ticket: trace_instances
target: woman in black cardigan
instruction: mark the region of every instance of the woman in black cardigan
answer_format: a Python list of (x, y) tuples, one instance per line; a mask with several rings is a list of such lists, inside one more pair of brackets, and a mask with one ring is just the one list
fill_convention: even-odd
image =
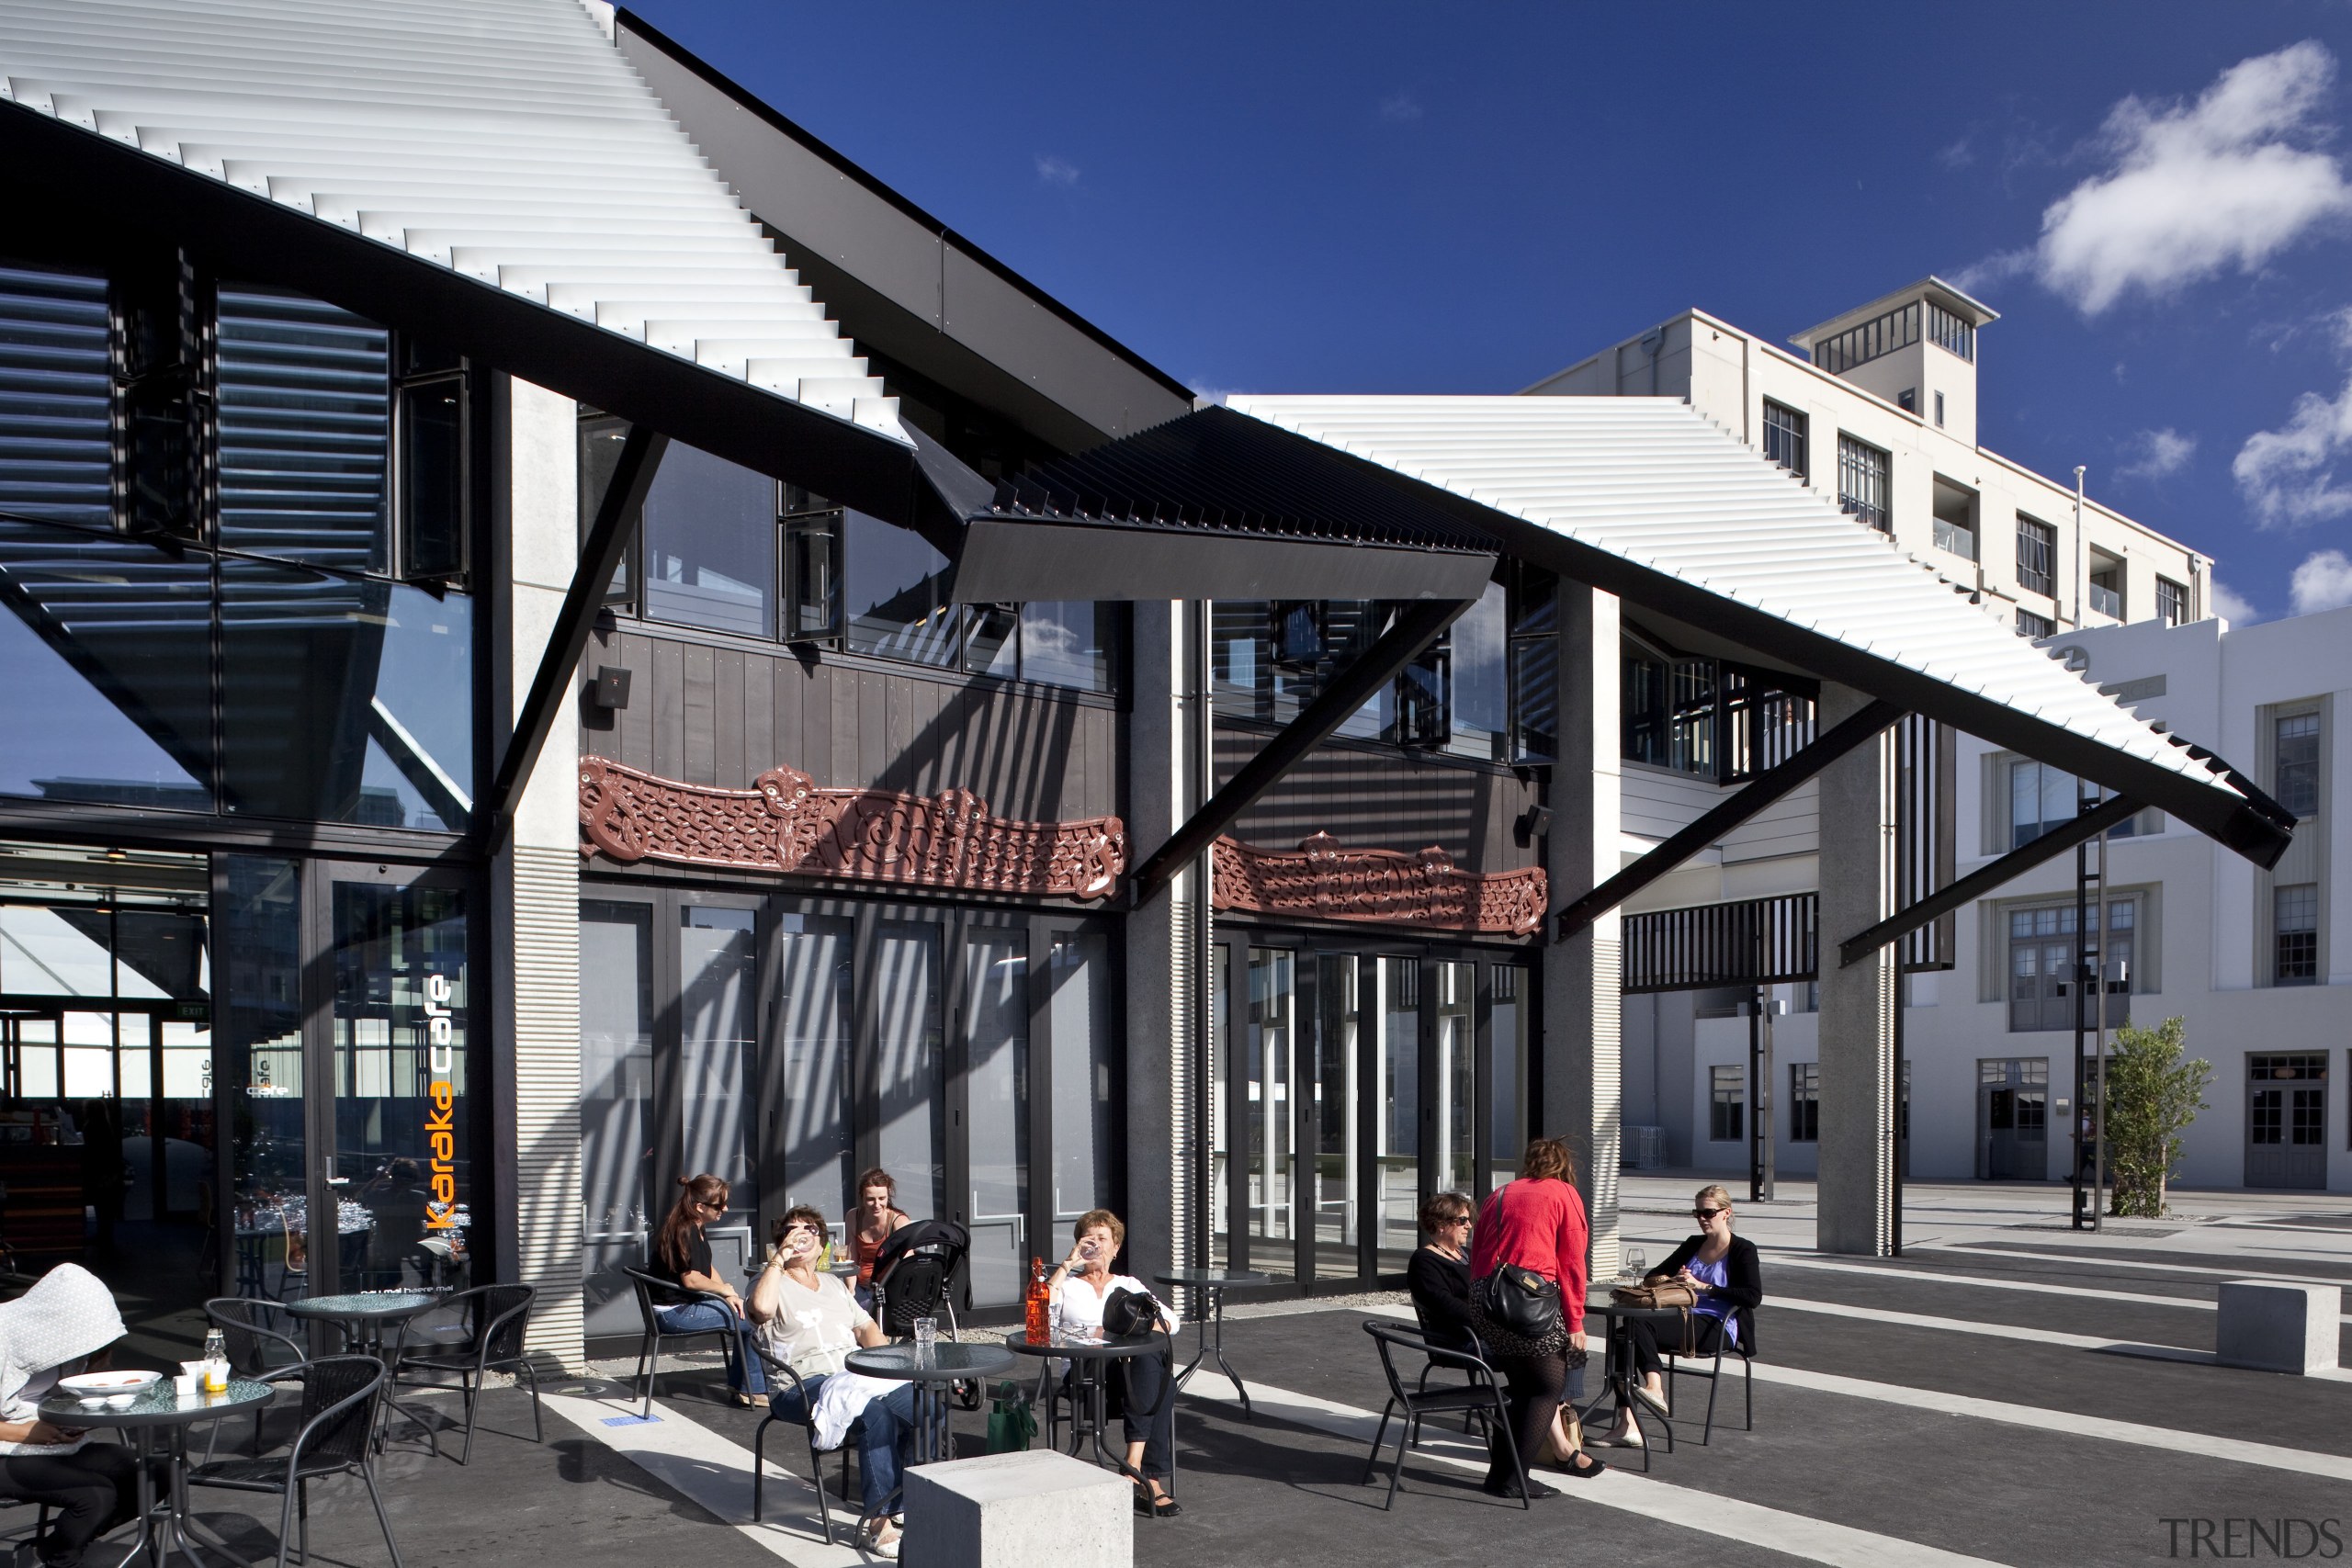
[[(1740, 1314), (1753, 1310), (1762, 1300), (1758, 1250), (1752, 1243), (1734, 1234), (1730, 1194), (1721, 1185), (1710, 1185), (1697, 1193), (1691, 1215), (1702, 1227), (1645, 1279), (1651, 1283), (1676, 1282), (1693, 1288), (1699, 1300), (1690, 1311), (1690, 1351), (1711, 1357), (1726, 1345), (1738, 1346)], [(1636, 1317), (1629, 1324), (1632, 1346), (1640, 1381), (1634, 1397), (1664, 1415), (1668, 1413), (1660, 1348), (1653, 1321)], [(1631, 1407), (1623, 1408), (1610, 1440), (1622, 1446), (1641, 1447), (1643, 1440)]]
[(1468, 1241), (1474, 1209), (1466, 1196), (1458, 1192), (1441, 1192), (1429, 1199), (1420, 1209), (1419, 1224), (1425, 1242), (1409, 1258), (1407, 1272), (1409, 1294), (1425, 1334), (1432, 1342), (1451, 1349), (1472, 1349), (1476, 1341), (1468, 1319), (1469, 1286)]

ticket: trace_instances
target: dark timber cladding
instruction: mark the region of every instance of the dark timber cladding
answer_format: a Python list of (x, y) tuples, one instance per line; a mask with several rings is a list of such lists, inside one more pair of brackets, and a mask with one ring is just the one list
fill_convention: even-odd
[[(1228, 830), (1232, 837), (1259, 849), (1290, 850), (1316, 832), (1328, 832), (1351, 849), (1443, 850), (1459, 866), (1482, 872), (1509, 871), (1542, 864), (1535, 840), (1522, 840), (1519, 826), (1527, 808), (1540, 803), (1538, 784), (1506, 769), (1343, 744), (1329, 744), (1306, 757), (1272, 789), (1241, 814)], [(1220, 724), (1216, 742), (1217, 783), (1224, 782), (1264, 745), (1267, 732), (1255, 727), (1245, 729)]]
[(849, 660), (801, 661), (782, 649), (758, 651), (630, 625), (601, 629), (584, 661), (588, 679), (599, 664), (628, 668), (634, 675), (631, 705), (616, 713), (582, 703), (581, 750), (684, 783), (742, 789), (768, 768), (789, 763), (827, 787), (887, 789), (929, 794), (949, 787), (970, 788), (1001, 816), (1051, 820), (1117, 814), (1117, 711), (1105, 701), (923, 676)]

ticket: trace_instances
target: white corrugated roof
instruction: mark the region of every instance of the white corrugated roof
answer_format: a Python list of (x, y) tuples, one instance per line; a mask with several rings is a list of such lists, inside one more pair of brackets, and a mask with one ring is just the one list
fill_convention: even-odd
[(1973, 607), (1924, 567), (1675, 400), (1611, 397), (1465, 397), (1232, 396), (1228, 408), (1662, 574), (2211, 788), (2235, 803), (2245, 797), (2204, 765), (2048, 655)]
[(0, 6), (0, 94), (22, 105), (654, 348), (904, 441), (894, 400), (579, 0), (8, 0)]

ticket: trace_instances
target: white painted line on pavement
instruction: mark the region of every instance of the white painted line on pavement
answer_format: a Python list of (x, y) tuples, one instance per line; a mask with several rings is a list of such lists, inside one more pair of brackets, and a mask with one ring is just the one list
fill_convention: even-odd
[[(1977, 1287), (2189, 1309), (2211, 1313), (2218, 1309), (2218, 1301), (2101, 1290), (2094, 1288), (2041, 1283), (1998, 1277), (1973, 1276), (1894, 1269), (1882, 1265), (1776, 1254), (1771, 1260), (1778, 1266), (1861, 1274), (1899, 1280), (1925, 1280)], [(2339, 1314), (2342, 1322), (2352, 1325), (2352, 1313)], [(2227, 1277), (2239, 1280), (2248, 1276), (2240, 1271)]]
[[(1587, 1482), (1544, 1480), (1542, 1483), (1566, 1495), (1692, 1530), (1749, 1544), (1837, 1568), (2000, 1568), (1990, 1561), (1736, 1499), (1717, 1489), (1683, 1487), (1613, 1467), (1608, 1473)], [(1380, 1420), (1377, 1413), (1254, 1382), (1249, 1383), (1251, 1403), (1257, 1412), (1360, 1443), (1368, 1451)], [(1406, 1485), (1411, 1487), (1413, 1467), (1433, 1463), (1484, 1473), (1487, 1461), (1484, 1450), (1425, 1427), (1423, 1447), (1408, 1452)], [(1231, 1388), (1229, 1379), (1203, 1371), (1185, 1388), (1186, 1398), (1203, 1398), (1202, 1388)], [(1212, 1392), (1204, 1397), (1239, 1408), (1238, 1399)], [(1372, 1484), (1385, 1489), (1385, 1466), (1376, 1472)], [(1660, 1544), (1649, 1555), (1662, 1561), (1671, 1556)]]
[[(2248, 1268), (2220, 1269), (2187, 1264), (2174, 1264), (2120, 1259), (2092, 1252), (2078, 1254), (2059, 1254), (1973, 1247), (1916, 1245), (1906, 1248), (1906, 1254), (1926, 1251), (1963, 1258), (1971, 1256), (2006, 1258), (2049, 1263), (2094, 1264), (2098, 1267), (2188, 1274), (2232, 1280), (2256, 1278), (2277, 1281), (2329, 1285), (2352, 1290), (2352, 1280), (2267, 1270), (2256, 1266), (2270, 1259), (2270, 1255), (2248, 1255)], [(2284, 1258), (2279, 1261), (2309, 1261), (2305, 1258)]]
[[(598, 1399), (550, 1393), (543, 1396), (548, 1408), (713, 1515), (740, 1534), (796, 1568), (849, 1568), (877, 1560), (848, 1545), (825, 1546), (821, 1537), (816, 1494), (807, 1481), (779, 1465), (771, 1444), (762, 1523), (752, 1523), (752, 1451), (657, 1402), (653, 1423), (605, 1425), (616, 1416), (634, 1416), (641, 1406), (637, 1399)], [(844, 1542), (853, 1531), (858, 1506), (837, 1502), (832, 1511), (835, 1542)]]

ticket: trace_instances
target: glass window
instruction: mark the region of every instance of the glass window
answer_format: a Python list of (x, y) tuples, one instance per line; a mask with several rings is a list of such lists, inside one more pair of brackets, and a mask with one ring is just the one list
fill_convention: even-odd
[(1790, 1111), (1789, 1141), (1793, 1142), (1818, 1142), (1819, 1071), (1817, 1063), (1790, 1064)]
[(1116, 605), (1092, 602), (1036, 602), (1020, 605), (1020, 673), (1023, 680), (1103, 693), (1112, 690)]
[(681, 1175), (713, 1173), (730, 1184), (728, 1225), (746, 1225), (760, 1208), (754, 1144), (757, 1055), (755, 919), (752, 909), (691, 907), (682, 910), (678, 934), (684, 1137)]
[(1841, 433), (1838, 438), (1838, 492), (1841, 511), (1853, 515), (1866, 525), (1881, 531), (1891, 531), (1889, 486), (1890, 458), (1887, 453)]
[(1490, 971), (1493, 992), (1491, 1018), (1492, 1059), (1489, 1066), (1490, 1132), (1487, 1154), (1490, 1183), (1496, 1186), (1513, 1179), (1528, 1137), (1523, 1111), (1527, 1100), (1532, 993), (1527, 972), (1514, 965), (1495, 964)]
[(1736, 1142), (1745, 1139), (1745, 1068), (1735, 1066), (1716, 1066), (1710, 1068), (1710, 1142)]
[(100, 276), (0, 263), (0, 514), (107, 527), (113, 520), (112, 423), (113, 367), (107, 280)]
[(2018, 587), (2021, 591), (2049, 596), (2054, 592), (2055, 549), (2053, 526), (2018, 513), (2017, 520), (2017, 568)]
[(1056, 936), (1050, 953), (1048, 1015), (1052, 1043), (1051, 1130), (1053, 1144), (1055, 1247), (1064, 1257), (1074, 1241), (1073, 1222), (1090, 1208), (1111, 1203), (1115, 1196), (1112, 1099), (1115, 1029), (1107, 938), (1097, 933)]
[[(613, 478), (630, 427), (624, 420), (583, 411), (578, 425), (577, 479), (579, 535), (584, 544)], [(637, 548), (633, 543), (623, 554), (606, 594), (605, 603), (627, 606), (633, 600), (633, 574), (631, 561)]]
[(390, 570), (388, 479), (391, 430), (390, 335), (387, 330), (320, 300), (277, 289), (222, 284), (217, 295), (217, 365), (219, 538), (222, 546), (352, 572)]
[(787, 641), (839, 637), (842, 627), (842, 585), (840, 577), (842, 514), (838, 510), (786, 517), (783, 525), (786, 577), (783, 636)]
[(2275, 753), (2274, 795), (2279, 805), (2299, 818), (2315, 817), (2318, 809), (2320, 717), (2317, 712), (2278, 716), (2274, 721)]
[(1476, 1049), (1475, 995), (1476, 965), (1466, 963), (1440, 963), (1433, 966), (1438, 992), (1435, 1013), (1436, 1085), (1439, 1097), (1436, 1123), (1440, 1144), (1436, 1180), (1440, 1190), (1469, 1192), (1475, 1186)]
[(2019, 608), (2014, 613), (2017, 634), (2030, 639), (2044, 638), (2054, 635), (2055, 624), (2051, 618)]
[(225, 703), (223, 715), (225, 809), (247, 814), (458, 831), (470, 820), (472, 784), (473, 680), (471, 600), (380, 580), (354, 580), (293, 568), (225, 558), (220, 564)]
[(2185, 623), (2188, 618), (2188, 595), (2186, 588), (2181, 584), (2159, 576), (2155, 581), (2157, 620), (2165, 626), (2177, 626)]
[(950, 563), (919, 535), (854, 511), (844, 513), (842, 565), (848, 646), (854, 651), (877, 654), (925, 665), (952, 669), (957, 661), (959, 611), (944, 600)]
[(212, 809), (211, 570), (208, 563), (100, 535), (0, 518), (0, 727), (9, 739), (0, 749), (0, 792), (46, 799), (199, 811)]
[(1026, 1259), (1044, 1251), (1028, 1246), (1028, 960), (1025, 931), (973, 932), (965, 948), (968, 1028), (967, 1046), (971, 1208), (970, 1283), (973, 1305), (1010, 1305), (1021, 1300), (1028, 1280)]
[(1511, 635), (1510, 648), (1513, 736), (1510, 760), (1516, 761), (1548, 761), (1557, 755), (1558, 581), (1550, 573), (1521, 565), (1514, 570), (1512, 579)]
[(830, 1215), (845, 1214), (854, 1202), (851, 1125), (852, 977), (853, 928), (851, 920), (786, 913), (780, 916), (777, 993), (775, 1014), (784, 1064), (783, 1145), (784, 1206), (808, 1202)]
[[(2071, 977), (2075, 974), (2075, 908), (2071, 902), (2009, 911), (2009, 1030), (2011, 1032), (2074, 1029), (2078, 995)], [(2099, 964), (2109, 1027), (2119, 1026), (2128, 1019), (2136, 937), (2137, 898), (2125, 898), (2107, 904), (2108, 928), (2103, 936), (2098, 930), (2098, 906), (2091, 906), (2090, 960)]]
[(2274, 982), (2282, 985), (2315, 983), (2318, 977), (2318, 885), (2300, 884), (2274, 887), (2275, 935), (2276, 947)]
[(668, 446), (642, 508), (643, 614), (650, 619), (751, 636), (775, 636), (779, 540), (775, 481), (764, 475), (679, 442)]
[(277, 1218), (269, 1230), (247, 1242), (254, 1254), (239, 1261), (253, 1268), (257, 1290), (277, 1287), (304, 1293), (292, 1271), (306, 1266), (287, 1246), (301, 1252), (300, 1223), (288, 1229), (282, 1218), (286, 1203), (304, 1206), (307, 1144), (302, 1043), (300, 871), (294, 862), (259, 856), (221, 856), (227, 900), (219, 912), (228, 971), (220, 987), (218, 1070), (229, 1094), (232, 1167), (240, 1208), (259, 1225), (263, 1214)]
[(938, 1217), (944, 1205), (944, 1077), (939, 929), (935, 924), (882, 921), (877, 927), (876, 972), (876, 1088), (879, 1102), (878, 1162), (897, 1179), (898, 1205), (915, 1219)]
[(1248, 1264), (1253, 1269), (1286, 1276), (1295, 1273), (1291, 1203), (1294, 1133), (1290, 1090), (1296, 1075), (1296, 955), (1289, 950), (1253, 948), (1249, 950), (1250, 1016), (1241, 1048), (1245, 1054), (1241, 1145), (1245, 1161)]
[(1382, 957), (1376, 960), (1378, 1042), (1374, 1055), (1374, 1113), (1377, 1247), (1388, 1256), (1379, 1261), (1383, 1271), (1401, 1271), (1418, 1241), (1420, 1060), (1420, 962), (1413, 958)]
[(1768, 459), (1793, 473), (1800, 479), (1809, 479), (1808, 416), (1768, 399), (1763, 402), (1764, 451)]
[(653, 1010), (651, 909), (642, 905), (583, 901), (580, 931), (582, 1241), (586, 1253), (586, 1331), (592, 1335), (633, 1333), (639, 1324), (630, 1285), (619, 1269), (642, 1263), (649, 1232), (649, 1211), (660, 1185), (650, 1166), (653, 1140), (650, 1111)]
[(1503, 582), (1489, 582), (1476, 604), (1449, 627), (1450, 710), (1447, 715), (1451, 750), (1496, 761), (1506, 760), (1510, 728), (1510, 694), (1506, 665), (1510, 595)]
[(467, 391), (461, 376), (448, 373), (406, 383), (399, 391), (401, 461), (400, 505), (402, 521), (402, 577), (445, 581), (461, 579), (466, 570), (467, 522)]
[(2030, 761), (2017, 761), (2010, 763), (2009, 819), (2009, 850), (2021, 847), (2073, 820), (2077, 814), (2076, 785), (2073, 777), (2044, 764)]

